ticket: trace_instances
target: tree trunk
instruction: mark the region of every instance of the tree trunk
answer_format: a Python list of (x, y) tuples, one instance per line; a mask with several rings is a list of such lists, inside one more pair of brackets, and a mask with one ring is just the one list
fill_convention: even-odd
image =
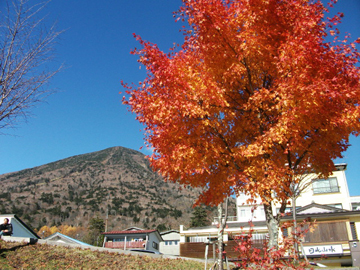
[(225, 212), (223, 217), (223, 213), (222, 204), (221, 202), (218, 206), (218, 227), (219, 225), (218, 232), (218, 262), (217, 262), (219, 270), (223, 270), (223, 254), (224, 250), (223, 233), (226, 226), (227, 219), (228, 215), (228, 198), (226, 198), (225, 201)]
[(294, 257), (295, 259), (298, 252), (298, 247), (297, 238), (298, 240), (297, 233), (297, 228), (296, 211), (296, 197), (294, 196), (292, 196), (292, 206), (293, 222), (293, 226), (294, 248)]
[(278, 217), (273, 215), (271, 202), (268, 204), (264, 204), (264, 208), (266, 219), (266, 223), (268, 228), (269, 234), (268, 250), (269, 249), (273, 248), (277, 249), (278, 247), (278, 237), (279, 221)]
[(222, 257), (223, 249), (223, 236), (222, 219), (222, 206), (221, 202), (218, 206), (218, 244), (218, 268), (219, 270), (223, 270), (223, 261)]
[[(294, 256), (296, 256), (296, 252), (297, 254), (301, 253), (299, 251), (298, 239), (297, 232), (297, 224), (296, 207), (296, 196), (293, 196), (292, 199), (292, 203), (293, 221), (294, 239), (294, 246), (295, 252)], [(305, 251), (303, 247), (302, 242), (300, 242), (301, 250), (301, 252), (304, 257), (305, 261), (308, 261), (307, 257), (305, 253)]]

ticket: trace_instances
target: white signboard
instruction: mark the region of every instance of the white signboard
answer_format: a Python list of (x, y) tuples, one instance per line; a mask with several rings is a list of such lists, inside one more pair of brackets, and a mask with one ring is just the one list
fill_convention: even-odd
[(325, 245), (309, 246), (305, 246), (303, 247), (306, 255), (326, 255), (337, 254), (341, 254), (343, 253), (343, 249), (341, 244), (339, 245)]

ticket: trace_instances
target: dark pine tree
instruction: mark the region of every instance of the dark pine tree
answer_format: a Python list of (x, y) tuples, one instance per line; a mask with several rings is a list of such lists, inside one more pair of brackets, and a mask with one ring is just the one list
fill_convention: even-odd
[(209, 225), (208, 213), (207, 212), (205, 208), (198, 206), (194, 208), (191, 219), (190, 227), (200, 227)]

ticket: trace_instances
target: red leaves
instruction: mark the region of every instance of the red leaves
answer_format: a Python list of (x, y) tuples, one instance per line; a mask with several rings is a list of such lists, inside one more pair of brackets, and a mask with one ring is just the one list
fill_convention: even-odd
[[(294, 234), (290, 237), (282, 239), (280, 248), (276, 249), (272, 248), (268, 250), (266, 238), (263, 241), (255, 240), (253, 236), (254, 232), (253, 225), (250, 224), (250, 228), (249, 231), (238, 236), (232, 236), (237, 243), (235, 250), (239, 252), (238, 258), (241, 260), (238, 266), (246, 268), (257, 269), (280, 269), (284, 268), (295, 269), (305, 269), (309, 266), (307, 262), (299, 260), (299, 252), (294, 247), (294, 243), (299, 243), (299, 239), (304, 237), (304, 235), (314, 226), (305, 219), (296, 229)], [(285, 223), (282, 227), (284, 230), (292, 226), (292, 223)]]
[[(343, 14), (339, 14), (324, 24), (325, 7), (319, 2), (296, 0), (292, 1), (260, 0), (237, 1), (205, 0), (186, 0), (178, 13), (181, 18), (187, 20), (192, 29), (184, 29), (185, 40), (180, 49), (172, 48), (169, 53), (164, 53), (155, 45), (133, 34), (143, 48), (131, 52), (140, 56), (139, 62), (147, 68), (147, 78), (137, 86), (122, 83), (130, 97), (123, 101), (145, 126), (147, 143), (155, 149), (151, 162), (154, 169), (158, 170), (169, 180), (204, 188), (204, 192), (199, 198), (202, 202), (216, 204), (233, 192), (241, 191), (266, 197), (270, 190), (274, 191), (281, 197), (285, 197), (292, 176), (302, 172), (308, 162), (320, 173), (329, 174), (333, 158), (339, 157), (348, 145), (347, 140), (350, 133), (360, 131), (358, 103), (360, 98), (359, 69), (356, 65), (360, 56), (355, 45), (360, 39), (350, 44), (337, 41), (338, 30), (333, 27), (340, 22)], [(322, 40), (330, 27), (336, 46)]]

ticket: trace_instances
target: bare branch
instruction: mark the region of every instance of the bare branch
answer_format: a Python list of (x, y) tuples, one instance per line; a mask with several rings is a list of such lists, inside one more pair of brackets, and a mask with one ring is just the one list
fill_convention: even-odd
[(30, 115), (30, 109), (46, 97), (55, 91), (46, 87), (51, 78), (60, 70), (60, 67), (52, 71), (45, 65), (52, 60), (54, 56), (54, 47), (56, 40), (61, 32), (55, 30), (55, 25), (47, 29), (44, 25), (44, 18), (37, 18), (40, 12), (49, 1), (31, 6), (28, 6), (26, 0), (14, 0), (7, 2), (5, 10), (0, 10), (0, 128), (12, 127), (20, 120), (26, 120), (26, 117)]

